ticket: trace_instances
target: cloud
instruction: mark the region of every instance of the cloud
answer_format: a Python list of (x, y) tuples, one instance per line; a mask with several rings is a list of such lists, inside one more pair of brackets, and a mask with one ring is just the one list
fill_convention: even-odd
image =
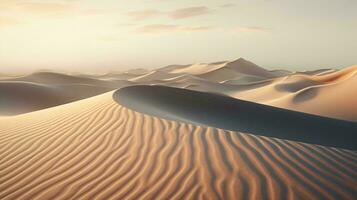
[(138, 25), (139, 24), (133, 23), (120, 23), (116, 25), (118, 26), (116, 27), (130, 27)]
[(246, 27), (238, 27), (234, 29), (234, 31), (239, 32), (267, 32), (271, 30), (271, 29), (263, 27), (253, 26), (250, 26)]
[(162, 14), (161, 12), (156, 10), (148, 9), (149, 10), (133, 11), (126, 13), (126, 15), (130, 17), (134, 20), (142, 20), (152, 17), (157, 16)]
[(197, 31), (202, 31), (211, 30), (212, 28), (213, 27), (205, 26), (197, 26), (195, 27), (181, 27), (181, 30), (184, 31), (192, 32)]
[(157, 33), (168, 32), (177, 31), (179, 27), (178, 25), (160, 24), (152, 24), (150, 25), (146, 25), (138, 28), (137, 31), (139, 33)]
[(117, 13), (117, 10), (113, 9), (82, 9), (80, 12), (81, 14), (91, 16), (99, 15), (103, 15)]
[(158, 34), (172, 32), (189, 32), (204, 31), (212, 29), (210, 28), (212, 27), (202, 26), (186, 26), (167, 24), (150, 24), (152, 25), (147, 25), (140, 27), (137, 29), (136, 30), (137, 33), (148, 34)]
[(191, 7), (183, 8), (172, 11), (168, 13), (168, 16), (173, 19), (180, 19), (192, 17), (201, 15), (205, 15), (210, 13), (210, 9), (206, 7), (202, 6), (198, 6), (200, 7)]
[(222, 8), (229, 8), (234, 7), (237, 5), (233, 3), (226, 3), (228, 4), (223, 4), (219, 6)]
[(0, 8), (4, 10), (6, 12), (15, 13), (19, 13), (23, 14), (25, 12), (29, 14), (38, 15), (53, 15), (66, 14), (70, 12), (75, 10), (76, 6), (75, 8), (76, 2), (74, 1), (62, 1), (52, 2), (46, 1), (48, 2), (42, 1), (29, 1), (11, 0), (13, 1), (5, 0), (0, 0)]
[(17, 19), (3, 16), (0, 16), (0, 28), (5, 27), (16, 25), (20, 24), (22, 23), (18, 20)]
[(74, 10), (74, 5), (69, 3), (62, 3), (44, 2), (26, 2), (18, 4), (17, 4), (19, 8), (25, 11), (29, 12), (33, 14), (37, 14), (41, 15), (45, 14), (46, 15), (51, 15), (66, 14), (69, 12)]
[(106, 42), (114, 42), (123, 41), (124, 39), (123, 37), (115, 36), (101, 36), (97, 38), (99, 39), (98, 40)]
[(141, 10), (128, 12), (124, 14), (126, 15), (137, 21), (159, 16), (164, 16), (168, 17), (172, 19), (180, 19), (194, 17), (196, 16), (209, 14), (211, 10), (209, 8), (202, 6), (198, 6), (200, 7), (187, 7), (165, 12), (166, 11), (161, 11), (153, 9)]

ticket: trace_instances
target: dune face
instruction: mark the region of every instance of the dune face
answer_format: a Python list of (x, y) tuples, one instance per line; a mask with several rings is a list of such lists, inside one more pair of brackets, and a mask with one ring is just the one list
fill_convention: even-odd
[[(29, 112), (33, 110), (46, 108), (47, 107), (51, 107), (59, 103), (57, 102), (61, 100), (61, 96), (56, 93), (55, 91), (50, 88), (43, 85), (30, 83), (18, 82), (0, 82), (0, 115), (13, 115), (18, 114), (24, 112)], [(30, 97), (36, 97), (34, 98), (28, 98)]]
[(0, 115), (16, 115), (43, 109), (64, 104), (93, 96), (119, 88), (132, 85), (162, 85), (206, 92), (223, 94), (234, 98), (317, 115), (344, 120), (357, 121), (357, 99), (353, 93), (356, 82), (356, 72), (357, 68), (353, 66), (342, 70), (330, 70), (326, 69), (294, 73), (285, 70), (275, 70), (269, 71), (241, 58), (234, 61), (227, 61), (204, 64), (182, 65), (173, 65), (155, 70), (131, 70), (120, 73), (110, 73), (98, 76), (81, 74), (72, 75), (49, 72), (40, 72), (18, 77), (14, 75), (8, 76), (4, 75), (0, 80)]
[(193, 91), (175, 88), (159, 86), (131, 86), (118, 90), (114, 95), (115, 100), (121, 104), (134, 110), (167, 119), (186, 122), (206, 125), (212, 127), (216, 127), (228, 130), (247, 132), (266, 136), (305, 142), (323, 145), (357, 150), (357, 123), (339, 120), (302, 113), (273, 107), (240, 100), (220, 95)]
[(83, 99), (107, 92), (128, 85), (127, 81), (115, 80), (103, 80), (85, 77), (48, 72), (41, 72), (19, 77), (13, 77), (0, 80), (0, 116), (15, 115), (30, 112), (64, 104)]
[(356, 105), (357, 101), (355, 90), (357, 82), (356, 71), (357, 73), (357, 67), (351, 67), (335, 72), (312, 77), (308, 76), (299, 76), (291, 77), (296, 79), (280, 85), (276, 85), (277, 89), (282, 89), (281, 85), (287, 89), (294, 90), (290, 95), (284, 95), (269, 104), (275, 106), (284, 107), (289, 109), (331, 117), (353, 121), (357, 121), (357, 108), (352, 105)]
[(95, 97), (56, 107), (17, 116), (0, 118), (0, 199), (166, 199), (316, 199), (354, 199), (357, 194), (356, 186), (357, 182), (357, 153), (352, 151), (247, 134), (168, 120), (138, 113), (119, 104), (113, 100), (114, 93), (110, 92)]
[[(182, 88), (199, 91), (223, 94), (234, 98), (272, 106), (327, 117), (357, 122), (357, 98), (354, 93), (356, 85), (356, 66), (349, 67), (342, 70), (325, 69), (301, 72), (292, 72), (285, 70), (267, 70), (247, 60), (241, 58), (236, 60), (211, 63), (203, 63), (188, 65), (172, 65), (153, 70), (145, 70), (141, 69), (110, 73), (99, 75), (73, 74), (64, 74), (49, 72), (40, 72), (22, 76), (4, 75), (0, 79), (0, 85), (18, 85), (21, 89), (19, 82), (29, 85), (38, 85), (27, 92), (36, 94), (24, 103), (24, 97), (17, 94), (10, 94), (12, 89), (7, 89), (2, 86), (3, 94), (0, 106), (0, 115), (16, 115), (60, 105), (104, 93), (116, 89), (132, 85), (161, 85)], [(8, 104), (10, 98), (12, 102), (21, 102), (16, 104)], [(55, 93), (59, 96), (52, 100)]]
[(357, 199), (357, 111), (356, 80), (357, 65), (340, 70), (325, 69), (301, 72), (292, 72), (285, 70), (267, 70), (241, 58), (237, 60), (187, 65), (172, 65), (152, 70), (139, 69), (103, 74), (66, 74), (50, 72), (40, 72), (24, 75), (11, 75), (1, 74), (0, 81), (0, 199), (9, 200), (106, 199), (232, 199), (236, 200), (277, 199), (287, 200), (308, 199)]
[(15, 115), (25, 113), (43, 109), (79, 100), (100, 94), (112, 90), (111, 88), (102, 87), (98, 86), (78, 85), (62, 85), (60, 86), (43, 84), (39, 84), (27, 82), (18, 82), (12, 81), (10, 82), (0, 82), (0, 115)]

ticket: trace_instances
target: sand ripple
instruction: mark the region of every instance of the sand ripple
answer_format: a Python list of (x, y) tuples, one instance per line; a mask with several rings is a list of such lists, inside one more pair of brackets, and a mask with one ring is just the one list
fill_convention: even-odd
[(138, 113), (117, 104), (112, 98), (113, 92), (58, 107), (14, 117), (0, 118), (0, 199), (165, 199), (355, 199), (357, 195), (357, 152), (300, 143), (258, 136), (170, 121)]

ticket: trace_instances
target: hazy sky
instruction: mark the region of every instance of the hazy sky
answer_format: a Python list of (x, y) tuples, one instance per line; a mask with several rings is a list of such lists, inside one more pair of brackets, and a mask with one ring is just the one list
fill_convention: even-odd
[(301, 70), (328, 67), (344, 67), (357, 63), (357, 0), (195, 0), (0, 0), (0, 72), (24, 70), (29, 71), (42, 69), (78, 71), (94, 71), (121, 70), (126, 68), (147, 67), (151, 68), (172, 64), (181, 64), (230, 60), (243, 57), (267, 68), (282, 68), (296, 70)]

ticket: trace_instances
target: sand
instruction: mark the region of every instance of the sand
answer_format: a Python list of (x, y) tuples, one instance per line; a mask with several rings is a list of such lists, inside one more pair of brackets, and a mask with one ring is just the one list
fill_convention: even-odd
[(32, 74), (15, 77), (6, 77), (0, 80), (0, 116), (11, 116), (35, 111), (60, 105), (95, 96), (128, 85), (133, 85), (132, 83), (128, 84), (128, 81), (124, 80), (104, 80), (85, 77), (78, 75), (77, 76), (64, 74), (49, 72), (37, 72)]
[(335, 147), (357, 150), (357, 123), (329, 118), (265, 105), (237, 99), (222, 95), (164, 86), (150, 86), (141, 85), (127, 87), (117, 90), (114, 94), (114, 100), (120, 104), (133, 110), (150, 115), (171, 120), (190, 123), (229, 130), (242, 132), (246, 132), (277, 138)]
[(310, 199), (357, 199), (357, 148), (356, 139), (357, 113), (356, 78), (357, 66), (347, 67), (341, 70), (329, 69), (301, 72), (292, 72), (284, 70), (267, 70), (243, 59), (210, 63), (198, 63), (190, 65), (174, 65), (152, 70), (133, 70), (100, 74), (41, 72), (17, 75), (0, 75), (0, 199), (10, 200), (17, 199), (65, 199), (244, 199), (281, 199), (285, 200)]
[[(26, 75), (1, 75), (0, 82), (0, 104), (0, 115), (17, 115), (60, 105), (101, 94), (110, 91), (132, 85), (161, 85), (222, 94), (239, 99), (286, 109), (339, 119), (357, 122), (357, 97), (355, 92), (357, 66), (347, 67), (341, 70), (331, 69), (324, 69), (300, 72), (292, 72), (285, 70), (267, 70), (247, 60), (241, 58), (236, 60), (211, 63), (198, 63), (190, 65), (172, 65), (152, 70), (146, 70), (140, 69), (96, 75), (78, 74), (67, 74), (51, 72), (38, 72)], [(27, 93), (33, 93), (30, 99), (18, 92), (22, 88), (26, 88)], [(53, 101), (54, 93), (58, 96)]]
[(113, 101), (113, 91), (95, 97), (56, 107), (17, 116), (0, 118), (0, 173), (0, 199), (352, 199), (356, 197), (357, 172), (357, 152), (265, 137), (167, 120), (135, 112)]
[(357, 97), (355, 92), (357, 66), (353, 66), (347, 67), (341, 70), (331, 69), (323, 69), (311, 71), (299, 72), (291, 72), (284, 70), (273, 70), (269, 71), (262, 68), (249, 61), (243, 59), (239, 59), (234, 61), (221, 62), (204, 64), (196, 64), (184, 66), (170, 66), (169, 71), (167, 68), (160, 74), (152, 72), (155, 76), (155, 79), (149, 79), (138, 83), (145, 84), (157, 84), (207, 92), (219, 93), (236, 98), (253, 102), (306, 113), (350, 121), (357, 121), (357, 102)]

